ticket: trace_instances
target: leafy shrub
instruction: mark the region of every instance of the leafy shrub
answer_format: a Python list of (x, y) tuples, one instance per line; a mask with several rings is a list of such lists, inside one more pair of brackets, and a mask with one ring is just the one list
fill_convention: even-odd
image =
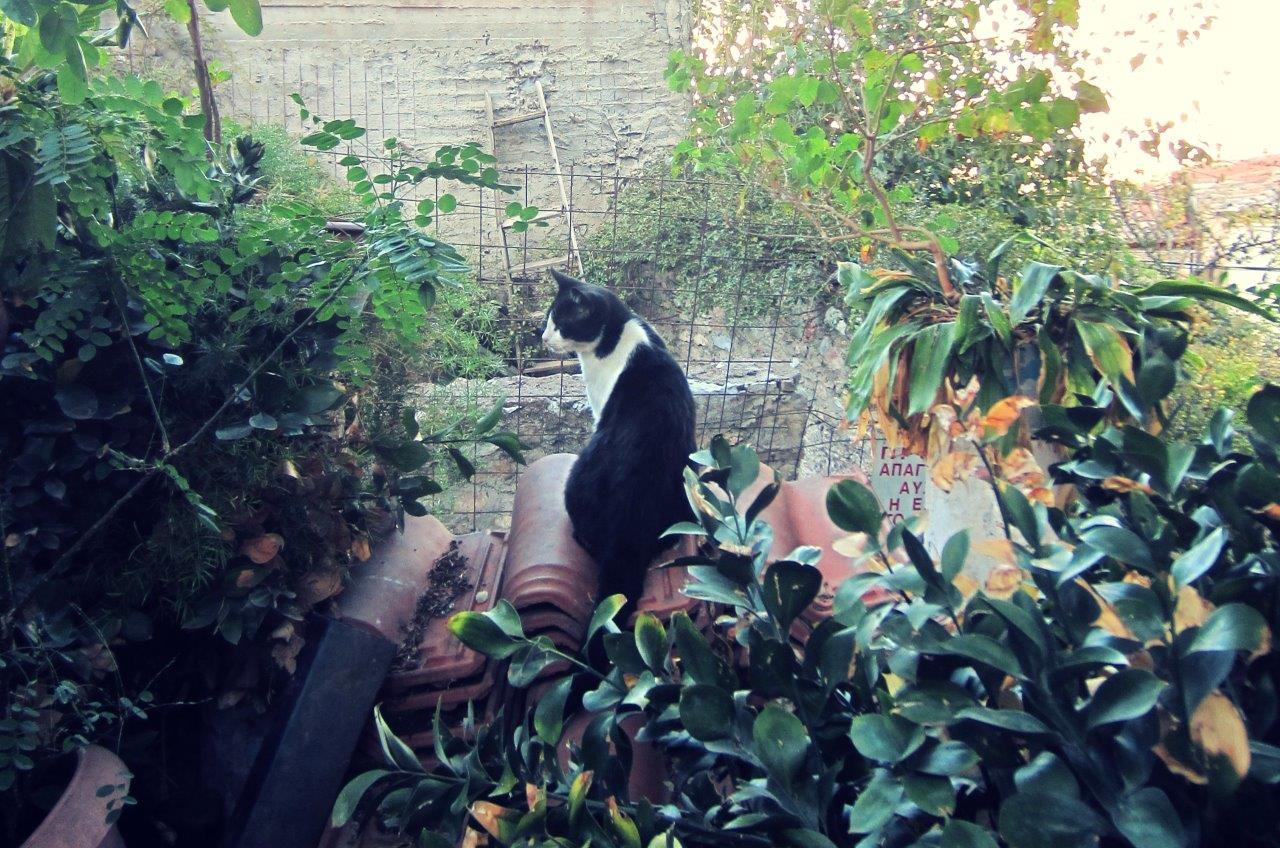
[(1208, 309), (1197, 323), (1197, 330), (1188, 349), (1186, 364), (1187, 376), (1171, 399), (1171, 430), (1179, 438), (1189, 438), (1204, 431), (1217, 408), (1227, 406), (1243, 417), (1248, 400), (1255, 391), (1268, 383), (1280, 382), (1280, 368), (1277, 364), (1275, 328), (1258, 321), (1233, 319), (1222, 310)]
[[(36, 819), (62, 753), (101, 739), (116, 747), (152, 710), (216, 697), (225, 704), (249, 697), (261, 707), (304, 644), (303, 615), (341, 590), (348, 569), (366, 559), (380, 535), (394, 531), (402, 512), (424, 514), (421, 498), (439, 492), (444, 463), (472, 473), (458, 445), (481, 438), (520, 459), (519, 439), (499, 428), (501, 408), (454, 413), (445, 426), (424, 433), (394, 378), (416, 361), (438, 294), (464, 280), (469, 269), (455, 249), (423, 231), (442, 210), (407, 207), (402, 195), (427, 178), (501, 190), (489, 156), (473, 145), (445, 147), (425, 162), (413, 163), (393, 141), (369, 157), (355, 122), (314, 118), (308, 145), (343, 150), (362, 232), (357, 239), (326, 231), (326, 216), (306, 199), (260, 198), (264, 146), (247, 135), (222, 148), (205, 141), (202, 116), (152, 82), (121, 76), (91, 76), (76, 99), (43, 73), (0, 65), (6, 104), (0, 116), (0, 408), (0, 569), (0, 832), (11, 843)], [(387, 169), (366, 174), (366, 157)]]
[[(777, 559), (759, 512), (777, 492), (776, 481), (748, 497), (760, 465), (752, 449), (715, 440), (686, 479), (699, 522), (672, 529), (704, 537), (685, 591), (720, 614), (713, 639), (678, 612), (666, 625), (644, 613), (627, 632), (612, 623), (623, 599), (609, 598), (595, 612), (580, 657), (569, 657), (541, 637), (527, 638), (512, 607), (455, 615), (449, 626), (464, 643), (507, 665), (508, 679), (519, 688), (553, 662), (570, 662), (569, 670), (521, 720), (474, 728), (470, 742), (437, 726), (436, 769), (426, 773), (412, 752), (381, 726), (389, 766), (356, 777), (337, 800), (335, 822), (365, 809), (429, 845), (446, 844), (464, 826), (486, 831), (500, 844), (890, 846), (1275, 845), (1280, 762), (1276, 656), (1271, 635), (1280, 624), (1280, 561), (1274, 542), (1280, 486), (1280, 387), (1267, 387), (1250, 400), (1253, 452), (1233, 451), (1229, 412), (1220, 412), (1197, 445), (1163, 439), (1137, 427), (1109, 425), (1102, 405), (1044, 406), (1044, 437), (1060, 442), (1069, 455), (1052, 470), (1054, 482), (1074, 485), (1076, 496), (1064, 510), (1027, 498), (1017, 484), (992, 479), (1005, 519), (1006, 539), (973, 543), (962, 531), (935, 556), (924, 547), (914, 518), (890, 528), (871, 490), (850, 479), (832, 486), (826, 501), (831, 520), (852, 535), (836, 545), (867, 568), (836, 589), (831, 617), (811, 623), (804, 614), (823, 588), (816, 548), (801, 547)], [(667, 763), (671, 800), (659, 806), (626, 795), (630, 745), (620, 722), (642, 715), (641, 739), (657, 744)], [(994, 468), (1014, 454), (1001, 444), (1018, 417), (981, 415), (970, 400), (959, 420)], [(564, 720), (581, 708), (593, 717), (562, 768)], [(1001, 561), (980, 589), (965, 568), (980, 546)]]
[(672, 305), (680, 310), (704, 313), (719, 307), (738, 322), (765, 318), (829, 292), (832, 267), (815, 248), (812, 227), (797, 216), (786, 212), (767, 190), (736, 174), (707, 176), (685, 171), (666, 173), (666, 167), (652, 167), (637, 181), (622, 186), (615, 201), (616, 227), (606, 220), (592, 228), (583, 245), (584, 273), (589, 280), (622, 288), (623, 297), (636, 298), (628, 289), (673, 286)]
[(1030, 383), (1037, 387), (1039, 401), (1049, 403), (1076, 396), (1105, 402), (1112, 417), (1167, 424), (1163, 402), (1175, 383), (1175, 365), (1186, 348), (1185, 334), (1200, 303), (1219, 303), (1272, 320), (1272, 315), (1254, 302), (1227, 289), (1196, 280), (1163, 280), (1139, 286), (1055, 264), (1031, 261), (1011, 284), (1001, 273), (1010, 238), (983, 260), (968, 263), (953, 261), (952, 275), (959, 297), (947, 296), (932, 264), (900, 252), (898, 260), (905, 270), (866, 270), (856, 263), (841, 263), (838, 273), (851, 306), (866, 313), (865, 321), (850, 341), (848, 360), (851, 364), (847, 411), (850, 419), (875, 420), (886, 431), (904, 430), (916, 450), (920, 450), (934, 419), (928, 414), (947, 386), (962, 387), (974, 381), (978, 406), (984, 410)]

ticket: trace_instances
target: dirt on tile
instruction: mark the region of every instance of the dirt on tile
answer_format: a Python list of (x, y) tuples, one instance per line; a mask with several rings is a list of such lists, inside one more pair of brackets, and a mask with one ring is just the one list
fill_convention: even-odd
[(392, 673), (415, 669), (418, 665), (421, 642), (426, 629), (430, 622), (448, 614), (452, 609), (454, 600), (472, 585), (464, 578), (468, 560), (461, 552), (456, 538), (434, 564), (428, 576), (428, 585), (418, 599), (413, 618), (403, 627), (404, 637), (392, 666)]

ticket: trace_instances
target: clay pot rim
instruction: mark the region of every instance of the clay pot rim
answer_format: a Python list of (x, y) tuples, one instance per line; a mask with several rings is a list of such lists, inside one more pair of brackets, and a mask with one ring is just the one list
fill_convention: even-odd
[[(120, 801), (128, 792), (132, 776), (124, 762), (108, 749), (94, 744), (78, 750), (74, 772), (57, 801), (37, 828), (22, 844), (21, 848), (96, 848), (106, 842), (115, 829), (115, 824), (106, 822), (110, 803)], [(118, 787), (122, 784), (124, 790), (117, 789), (104, 797), (97, 796), (102, 786)]]

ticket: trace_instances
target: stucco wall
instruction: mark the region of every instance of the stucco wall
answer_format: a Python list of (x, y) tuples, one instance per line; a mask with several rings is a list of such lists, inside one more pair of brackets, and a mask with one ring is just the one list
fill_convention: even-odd
[[(314, 110), (328, 117), (352, 117), (369, 129), (371, 142), (393, 135), (425, 150), (462, 140), (488, 143), (483, 94), (491, 92), (500, 115), (528, 111), (535, 106), (534, 82), (540, 79), (547, 93), (564, 162), (630, 167), (655, 150), (666, 150), (679, 137), (686, 109), (681, 99), (668, 91), (663, 78), (668, 53), (682, 43), (687, 29), (687, 0), (520, 2), (516, 0), (295, 0), (264, 3), (264, 33), (252, 39), (238, 30), (226, 15), (209, 15), (210, 52), (233, 76), (223, 88), (224, 110), (233, 115), (296, 124), (296, 107), (287, 98), (297, 90)], [(549, 163), (539, 124), (527, 123), (499, 131), (498, 148), (504, 165), (542, 167)]]

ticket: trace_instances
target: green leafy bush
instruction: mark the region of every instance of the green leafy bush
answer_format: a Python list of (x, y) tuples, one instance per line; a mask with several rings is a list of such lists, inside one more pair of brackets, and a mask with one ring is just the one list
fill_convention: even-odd
[[(261, 197), (263, 144), (246, 135), (223, 147), (205, 141), (204, 117), (151, 81), (93, 74), (75, 99), (44, 73), (6, 62), (0, 72), (0, 379), (0, 690), (0, 833), (12, 843), (36, 820), (62, 754), (99, 739), (118, 747), (153, 709), (217, 698), (224, 705), (248, 698), (262, 707), (305, 643), (304, 615), (341, 590), (345, 578), (405, 513), (425, 514), (422, 498), (439, 491), (448, 468), (473, 473), (459, 446), (484, 439), (520, 460), (522, 444), (500, 426), (501, 409), (452, 411), (443, 425), (423, 433), (403, 388), (414, 377), (439, 293), (459, 286), (470, 272), (458, 252), (423, 229), (444, 211), (406, 204), (404, 196), (426, 179), (502, 190), (488, 155), (473, 145), (447, 146), (425, 161), (413, 161), (393, 142), (369, 152), (354, 121), (324, 121), (307, 113), (312, 147), (342, 150), (358, 215), (358, 237), (328, 231), (326, 215), (306, 198)], [(386, 169), (356, 176), (369, 160)]]
[[(1008, 538), (979, 544), (958, 533), (935, 555), (925, 549), (914, 518), (890, 528), (872, 492), (851, 479), (832, 486), (826, 502), (831, 519), (852, 535), (839, 545), (867, 568), (836, 589), (831, 617), (813, 620), (805, 613), (822, 589), (818, 548), (801, 547), (778, 558), (760, 511), (777, 492), (777, 482), (753, 486), (760, 465), (752, 449), (715, 440), (685, 481), (699, 521), (672, 530), (703, 537), (685, 592), (713, 606), (714, 635), (678, 612), (665, 624), (643, 613), (629, 632), (613, 624), (623, 599), (609, 598), (597, 609), (578, 658), (524, 632), (513, 608), (454, 615), (450, 630), (467, 645), (507, 664), (509, 682), (520, 688), (551, 662), (570, 662), (569, 669), (523, 719), (474, 728), (465, 740), (436, 727), (436, 769), (424, 771), (414, 754), (381, 725), (388, 766), (356, 777), (338, 799), (334, 820), (372, 811), (426, 845), (449, 844), (463, 826), (487, 831), (499, 844), (889, 846), (1107, 846), (1275, 845), (1280, 779), (1280, 730), (1272, 634), (1280, 623), (1280, 559), (1273, 534), (1280, 516), (1280, 387), (1267, 387), (1250, 401), (1253, 452), (1232, 450), (1229, 412), (1218, 413), (1203, 440), (1191, 445), (1108, 424), (1103, 406), (1044, 407), (1044, 432), (1070, 452), (1052, 475), (1078, 493), (1064, 510), (1026, 499), (1019, 487), (994, 479)], [(631, 744), (620, 723), (641, 716), (640, 739), (658, 745), (666, 762), (671, 798), (660, 806), (626, 794)], [(999, 551), (1001, 562), (980, 590), (967, 569), (977, 548)], [(564, 721), (581, 709), (592, 716), (583, 736), (565, 749)], [(999, 459), (1010, 421), (979, 436), (979, 448)]]
[(830, 292), (831, 263), (815, 245), (812, 227), (797, 215), (786, 212), (764, 187), (742, 180), (740, 174), (702, 176), (688, 171), (668, 173), (664, 167), (652, 168), (637, 181), (622, 186), (615, 201), (616, 226), (606, 219), (591, 229), (583, 244), (584, 273), (589, 280), (618, 287), (633, 306), (642, 309), (646, 288), (673, 288), (669, 302), (678, 309), (704, 314), (715, 308), (724, 309), (731, 321), (750, 322), (768, 318)]
[(1031, 385), (1042, 403), (1060, 402), (1064, 397), (1105, 398), (1112, 417), (1169, 423), (1162, 404), (1175, 384), (1175, 365), (1186, 348), (1185, 334), (1199, 305), (1212, 302), (1271, 319), (1269, 311), (1225, 288), (1194, 280), (1163, 280), (1139, 286), (1045, 262), (1029, 262), (1011, 284), (1002, 275), (1003, 260), (1016, 237), (1003, 242), (982, 261), (951, 263), (958, 297), (947, 296), (932, 265), (901, 252), (897, 259), (903, 270), (867, 270), (855, 263), (842, 263), (837, 274), (848, 290), (847, 303), (867, 316), (849, 343), (848, 361), (851, 367), (847, 411), (850, 418), (869, 420), (873, 410), (880, 428), (906, 430), (913, 441), (921, 443), (930, 423), (929, 411), (950, 386), (958, 390), (974, 381), (981, 411)]

